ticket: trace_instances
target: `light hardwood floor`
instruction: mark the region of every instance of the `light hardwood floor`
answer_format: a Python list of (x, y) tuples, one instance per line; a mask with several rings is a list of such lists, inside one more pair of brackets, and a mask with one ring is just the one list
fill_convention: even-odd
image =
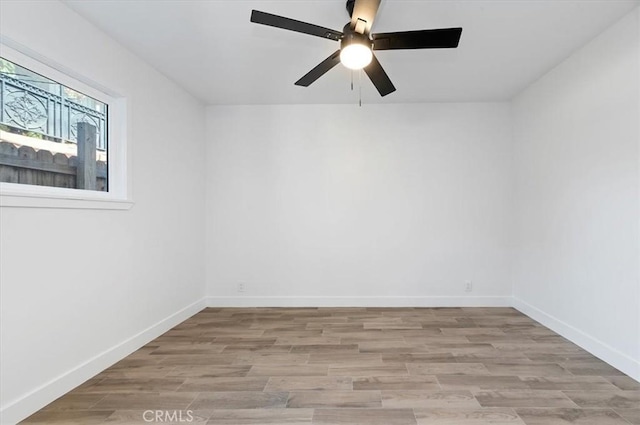
[[(172, 423), (223, 424), (335, 424), (524, 425), (572, 424), (589, 425), (640, 424), (640, 384), (512, 308), (295, 308), (209, 309), (202, 311), (28, 418), (24, 423), (92, 424), (96, 423), (143, 424), (145, 411), (161, 410), (162, 419), (177, 419)], [(147, 420), (157, 413), (146, 413)]]

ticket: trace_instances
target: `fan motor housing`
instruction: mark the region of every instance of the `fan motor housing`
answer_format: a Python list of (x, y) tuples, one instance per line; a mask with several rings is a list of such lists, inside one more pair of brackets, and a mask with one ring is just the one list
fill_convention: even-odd
[(367, 34), (360, 34), (350, 29), (350, 23), (345, 26), (344, 34), (341, 40), (341, 50), (351, 44), (361, 44), (366, 46), (372, 49), (374, 44)]

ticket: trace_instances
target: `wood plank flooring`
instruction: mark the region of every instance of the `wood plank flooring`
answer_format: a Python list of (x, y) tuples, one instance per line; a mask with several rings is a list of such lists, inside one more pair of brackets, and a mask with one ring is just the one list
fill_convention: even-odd
[(25, 420), (24, 423), (71, 424), (145, 424), (160, 411), (162, 423), (225, 424), (254, 424), (481, 425), (547, 425), (551, 424), (610, 425), (640, 424), (640, 384), (551, 331), (511, 308), (289, 308), (227, 309), (209, 308), (189, 319)]

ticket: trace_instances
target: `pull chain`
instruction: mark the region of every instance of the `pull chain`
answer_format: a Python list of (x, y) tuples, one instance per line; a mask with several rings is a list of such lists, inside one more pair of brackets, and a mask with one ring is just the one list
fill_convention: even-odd
[(353, 91), (354, 87), (354, 79), (353, 75), (354, 71), (352, 70), (350, 71), (351, 79), (351, 91)]
[(362, 107), (362, 70), (360, 70), (358, 71), (359, 77), (359, 107)]

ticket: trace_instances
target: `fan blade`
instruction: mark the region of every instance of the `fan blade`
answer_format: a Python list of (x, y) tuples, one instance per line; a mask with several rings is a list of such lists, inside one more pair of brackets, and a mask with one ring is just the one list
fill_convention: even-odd
[(343, 35), (341, 32), (315, 25), (280, 16), (267, 13), (255, 10), (252, 10), (251, 18), (251, 22), (302, 33), (312, 35), (337, 41), (341, 39)]
[(356, 0), (354, 6), (352, 15), (351, 26), (352, 29), (361, 34), (369, 34), (377, 13), (381, 0)]
[(334, 67), (340, 62), (340, 50), (338, 50), (314, 68), (304, 76), (295, 83), (295, 85), (307, 87), (314, 82), (323, 75)]
[(375, 55), (373, 55), (371, 63), (364, 68), (364, 70), (369, 77), (376, 88), (383, 97), (395, 91), (396, 89), (386, 73), (377, 59)]
[(412, 49), (445, 48), (457, 48), (462, 32), (462, 28), (448, 28), (446, 29), (436, 29), (400, 32), (373, 34), (373, 50)]

